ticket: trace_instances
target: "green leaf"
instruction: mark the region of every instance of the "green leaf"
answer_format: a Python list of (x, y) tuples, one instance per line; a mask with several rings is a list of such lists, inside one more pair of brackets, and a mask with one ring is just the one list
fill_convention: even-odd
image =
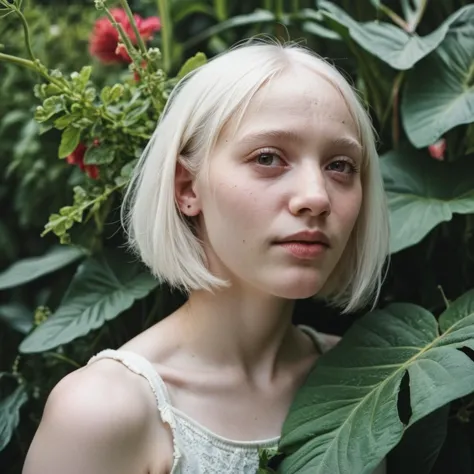
[(22, 386), (18, 386), (16, 390), (11, 395), (0, 401), (0, 452), (7, 446), (10, 441), (14, 431), (19, 424), (20, 418), (19, 413), (21, 408), (28, 400), (26, 389)]
[(84, 164), (89, 165), (102, 165), (109, 164), (113, 162), (115, 158), (115, 153), (113, 147), (102, 144), (98, 146), (92, 146), (87, 149), (84, 156)]
[[(356, 21), (343, 10), (331, 2), (322, 0), (318, 3), (323, 14), (347, 28), (351, 37), (357, 44), (395, 69), (400, 70), (406, 70), (411, 68), (419, 61), (437, 48), (445, 37), (451, 25), (457, 20), (462, 21), (473, 12), (474, 6), (467, 6), (455, 12), (437, 29), (428, 35), (421, 37), (414, 33), (408, 33), (393, 24), (377, 21), (362, 23)], [(428, 78), (431, 76), (423, 74)]]
[(197, 54), (187, 60), (183, 65), (178, 73), (177, 78), (179, 80), (186, 76), (187, 74), (207, 63), (207, 58), (205, 54), (199, 51)]
[(110, 252), (87, 260), (80, 265), (60, 306), (54, 314), (27, 337), (23, 341), (20, 346), (20, 351), (24, 353), (38, 352), (51, 349), (85, 335), (91, 331), (100, 328), (107, 321), (113, 319), (132, 305), (135, 300), (143, 298), (148, 294), (159, 284), (149, 273), (144, 272), (141, 266), (136, 263), (131, 263), (130, 258), (122, 254)]
[(431, 230), (441, 223), (451, 220), (454, 213), (467, 214), (474, 212), (474, 161), (467, 157), (459, 159), (452, 163), (440, 162), (430, 158), (426, 152), (416, 150), (407, 146), (403, 146), (397, 151), (391, 151), (381, 157), (381, 167), (390, 210), (391, 238), (390, 248), (393, 253), (416, 244), (422, 240)]
[[(297, 395), (284, 426), (280, 450), (290, 455), (282, 462), (280, 471), (284, 474), (369, 474), (401, 439), (407, 427), (453, 400), (466, 396), (474, 391), (474, 362), (464, 351), (474, 351), (474, 289), (455, 301), (439, 318), (439, 326), (435, 317), (424, 308), (411, 304), (396, 303), (368, 314), (354, 324), (336, 347), (320, 358)], [(406, 424), (401, 421), (397, 407), (401, 382), (405, 376), (409, 377), (408, 396), (412, 414)]]
[(236, 27), (267, 23), (273, 23), (275, 20), (275, 15), (271, 12), (266, 10), (257, 9), (253, 13), (235, 16), (210, 27), (205, 30), (200, 32), (185, 42), (183, 46), (184, 50), (188, 50), (192, 48), (215, 35), (219, 34), (225, 31)]
[(404, 128), (412, 144), (419, 148), (433, 144), (446, 132), (456, 126), (473, 122), (474, 118), (474, 6), (459, 19), (465, 19), (464, 29), (470, 29), (470, 35), (458, 34), (449, 34), (436, 52), (423, 60), (410, 73), (401, 104), (401, 115)]
[(60, 158), (64, 158), (71, 154), (75, 150), (79, 144), (80, 140), (81, 130), (77, 128), (72, 125), (70, 125), (62, 132), (60, 146), (59, 145), (58, 156)]
[(191, 14), (200, 13), (207, 15), (214, 18), (214, 11), (205, 1), (187, 0), (180, 0), (171, 2), (171, 16), (173, 20), (173, 25), (181, 21)]
[(143, 116), (144, 116), (151, 105), (151, 100), (147, 98), (143, 102), (142, 104), (135, 108), (128, 111), (124, 119), (123, 124), (126, 128), (127, 127), (134, 124)]
[(92, 66), (85, 66), (81, 69), (80, 73), (75, 72), (71, 74), (71, 78), (75, 87), (78, 92), (83, 92), (85, 89), (90, 78), (92, 70)]
[(301, 27), (304, 32), (318, 36), (327, 39), (340, 41), (341, 39), (340, 35), (336, 32), (321, 25), (315, 22), (310, 21), (303, 22)]
[(33, 325), (33, 313), (26, 306), (21, 303), (11, 303), (7, 304), (0, 305), (0, 321), (2, 321), (13, 329), (23, 334), (27, 334), (31, 329)]
[(56, 246), (49, 250), (46, 254), (39, 257), (32, 257), (21, 260), (13, 264), (0, 274), (0, 290), (3, 290), (21, 285), (58, 270), (75, 261), (84, 256), (84, 251), (76, 247)]
[(63, 130), (74, 122), (78, 121), (82, 117), (78, 114), (68, 114), (57, 118), (54, 122), (54, 127), (60, 130)]

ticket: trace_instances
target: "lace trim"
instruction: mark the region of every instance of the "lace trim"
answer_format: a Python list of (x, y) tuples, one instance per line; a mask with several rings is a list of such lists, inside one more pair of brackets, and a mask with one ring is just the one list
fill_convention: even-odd
[(219, 435), (209, 429), (175, 407), (171, 406), (171, 409), (176, 417), (180, 419), (181, 423), (185, 424), (193, 432), (214, 445), (223, 448), (231, 449), (240, 448), (244, 450), (254, 450), (257, 448), (265, 448), (272, 447), (278, 444), (280, 436), (266, 439), (247, 441), (230, 439)]

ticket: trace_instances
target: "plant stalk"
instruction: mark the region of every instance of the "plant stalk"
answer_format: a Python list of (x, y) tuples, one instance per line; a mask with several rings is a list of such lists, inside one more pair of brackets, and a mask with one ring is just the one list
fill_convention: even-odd
[(219, 21), (225, 21), (228, 17), (227, 4), (227, 0), (214, 0), (214, 8), (216, 15), (216, 16)]
[(37, 72), (39, 72), (37, 68), (35, 63), (33, 61), (22, 58), (7, 54), (3, 53), (0, 53), (0, 61), (3, 61), (15, 64)]
[(157, 0), (157, 5), (161, 23), (161, 33), (162, 49), (163, 67), (166, 73), (169, 74), (171, 67), (171, 43), (172, 27), (171, 18), (169, 10), (169, 0)]
[(147, 53), (147, 49), (142, 37), (141, 36), (135, 21), (134, 16), (131, 10), (127, 0), (120, 0), (120, 2), (126, 13), (128, 17), (133, 30), (136, 37), (137, 44), (142, 54), (144, 55)]

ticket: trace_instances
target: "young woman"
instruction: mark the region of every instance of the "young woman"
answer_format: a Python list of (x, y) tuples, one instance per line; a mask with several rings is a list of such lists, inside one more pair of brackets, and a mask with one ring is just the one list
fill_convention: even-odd
[(320, 355), (336, 343), (338, 338), (291, 324), (294, 300), (316, 295), (348, 312), (368, 302), (379, 289), (383, 264), (388, 252), (387, 211), (370, 120), (348, 83), (336, 69), (300, 46), (250, 43), (226, 52), (188, 76), (175, 89), (153, 137), (139, 164), (126, 198), (127, 223), (132, 246), (157, 277), (189, 293), (189, 300), (177, 311), (116, 350), (107, 349), (91, 359), (88, 365), (65, 377), (50, 394), (40, 426), (29, 451), (23, 474), (69, 474), (256, 473), (259, 447), (275, 446), (295, 393)]

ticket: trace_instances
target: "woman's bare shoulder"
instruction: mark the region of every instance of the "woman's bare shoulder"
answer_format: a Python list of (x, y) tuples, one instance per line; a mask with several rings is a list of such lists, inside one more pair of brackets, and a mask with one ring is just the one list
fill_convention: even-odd
[(46, 404), (41, 422), (27, 456), (23, 474), (49, 473), (73, 474), (87, 472), (91, 474), (149, 472), (146, 461), (153, 429), (152, 423), (156, 410), (153, 397), (146, 391), (146, 382), (114, 360), (99, 360), (88, 366), (75, 371), (63, 378), (51, 391)]

